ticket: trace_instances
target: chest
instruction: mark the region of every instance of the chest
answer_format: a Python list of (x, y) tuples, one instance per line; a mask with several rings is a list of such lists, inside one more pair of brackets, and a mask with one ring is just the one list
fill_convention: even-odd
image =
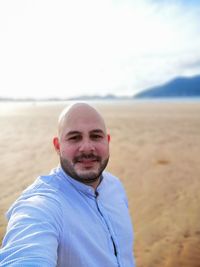
[[(83, 260), (83, 266), (88, 266), (90, 266), (88, 262), (84, 265), (86, 258), (91, 259), (91, 266), (95, 266), (99, 266), (93, 262), (100, 257), (99, 262), (106, 260), (106, 263), (110, 261), (109, 266), (119, 266), (117, 262), (121, 260), (116, 257), (121, 257), (128, 251), (132, 252), (132, 226), (127, 206), (124, 200), (120, 197), (102, 197), (100, 196), (96, 197), (88, 196), (83, 193), (77, 192), (73, 197), (66, 199), (62, 208), (63, 210), (63, 232), (60, 250), (66, 255), (69, 262), (73, 262), (69, 266), (81, 266)], [(79, 262), (75, 263), (74, 260)]]

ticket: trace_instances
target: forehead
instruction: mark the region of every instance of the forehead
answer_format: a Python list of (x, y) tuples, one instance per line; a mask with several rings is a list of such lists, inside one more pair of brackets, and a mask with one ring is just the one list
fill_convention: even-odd
[(63, 116), (60, 127), (60, 132), (64, 133), (66, 135), (68, 132), (77, 131), (81, 133), (84, 132), (89, 132), (98, 130), (99, 131), (106, 132), (106, 129), (104, 121), (101, 115), (94, 109), (90, 107), (84, 106), (82, 107), (80, 106), (69, 111)]

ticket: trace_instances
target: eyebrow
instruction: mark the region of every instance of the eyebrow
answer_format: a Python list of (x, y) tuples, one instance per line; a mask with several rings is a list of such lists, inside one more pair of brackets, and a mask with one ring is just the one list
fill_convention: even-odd
[(101, 129), (95, 129), (89, 132), (92, 133), (103, 133), (104, 135), (104, 131)]
[[(82, 133), (81, 131), (70, 131), (65, 135), (67, 136), (79, 134), (83, 134)], [(92, 129), (89, 133), (91, 134), (92, 133), (98, 133), (105, 134), (103, 130), (101, 129), (95, 129), (93, 131)]]
[(66, 133), (66, 136), (78, 134), (81, 134), (81, 132), (77, 131), (68, 131), (70, 132)]

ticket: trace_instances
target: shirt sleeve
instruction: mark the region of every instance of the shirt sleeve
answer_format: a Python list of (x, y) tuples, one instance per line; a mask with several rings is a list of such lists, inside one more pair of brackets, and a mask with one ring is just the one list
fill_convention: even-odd
[(0, 266), (3, 267), (7, 266), (16, 267), (37, 267), (42, 266), (55, 267), (57, 263), (57, 250), (60, 236), (61, 226), (61, 219), (62, 217), (58, 205), (54, 200), (42, 197), (43, 196), (34, 196), (27, 199), (18, 201), (14, 206), (12, 210), (8, 225), (7, 232), (4, 238), (0, 252)]

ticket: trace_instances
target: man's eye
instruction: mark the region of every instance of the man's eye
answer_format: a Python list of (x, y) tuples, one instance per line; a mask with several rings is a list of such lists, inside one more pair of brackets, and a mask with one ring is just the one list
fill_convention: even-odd
[(72, 136), (67, 139), (70, 141), (76, 141), (80, 140), (81, 137), (79, 136)]
[(95, 140), (102, 139), (103, 137), (103, 136), (95, 134), (90, 137)]

